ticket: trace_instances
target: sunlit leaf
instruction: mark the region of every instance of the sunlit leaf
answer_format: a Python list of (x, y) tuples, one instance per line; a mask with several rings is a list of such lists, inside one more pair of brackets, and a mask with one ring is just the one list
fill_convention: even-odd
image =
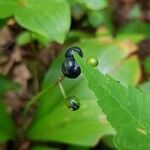
[(78, 62), (79, 63), (83, 73), (88, 82), (89, 87), (94, 93), (98, 99), (98, 103), (101, 108), (106, 115), (108, 120), (114, 128), (117, 133), (114, 138), (114, 142), (118, 149), (125, 150), (142, 150), (140, 149), (149, 150), (150, 148), (150, 125), (149, 127), (150, 121), (150, 97), (147, 95), (141, 92), (137, 89), (131, 86), (129, 86), (126, 88), (116, 81), (107, 75), (104, 75), (101, 73), (96, 69), (94, 69), (83, 61), (78, 55), (75, 55)]

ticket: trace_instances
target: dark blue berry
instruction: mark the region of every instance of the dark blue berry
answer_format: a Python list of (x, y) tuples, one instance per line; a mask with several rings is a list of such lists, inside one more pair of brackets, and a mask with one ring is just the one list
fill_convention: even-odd
[(77, 97), (73, 96), (69, 96), (66, 100), (66, 104), (68, 108), (72, 111), (75, 111), (79, 109), (80, 107), (80, 103)]
[(81, 70), (79, 66), (75, 60), (73, 59), (75, 58), (70, 57), (72, 58), (66, 58), (63, 63), (62, 66), (62, 73), (63, 73), (65, 77), (72, 78), (72, 79), (76, 78), (80, 75), (81, 71)]
[(81, 49), (79, 47), (75, 46), (70, 48), (66, 51), (65, 56), (67, 58), (68, 58), (72, 57), (73, 59), (73, 52), (74, 52), (78, 53), (81, 57), (83, 57), (83, 53)]

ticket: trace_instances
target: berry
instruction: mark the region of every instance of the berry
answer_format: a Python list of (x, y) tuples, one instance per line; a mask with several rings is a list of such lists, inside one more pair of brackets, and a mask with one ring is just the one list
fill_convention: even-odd
[(89, 57), (91, 58), (87, 58), (86, 62), (92, 66), (95, 67), (97, 67), (99, 62), (98, 62), (97, 58), (93, 57)]
[(80, 107), (80, 103), (78, 98), (74, 96), (69, 96), (68, 98), (67, 96), (66, 103), (67, 107), (72, 111), (75, 111), (79, 109)]
[(63, 63), (62, 66), (62, 73), (63, 73), (65, 77), (72, 78), (72, 79), (76, 78), (80, 75), (81, 71), (80, 67), (79, 66), (76, 61), (72, 58), (66, 58)]
[(78, 53), (81, 57), (83, 57), (83, 53), (81, 49), (79, 47), (75, 46), (70, 48), (66, 51), (65, 56), (67, 58), (68, 58), (72, 57), (73, 59), (73, 52), (74, 52)]

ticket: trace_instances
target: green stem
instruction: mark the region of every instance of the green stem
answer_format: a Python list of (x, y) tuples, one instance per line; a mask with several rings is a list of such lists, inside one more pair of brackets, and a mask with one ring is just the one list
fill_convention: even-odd
[(26, 117), (30, 108), (32, 105), (32, 104), (36, 102), (40, 96), (47, 92), (48, 90), (52, 88), (52, 86), (51, 86), (47, 88), (42, 91), (31, 99), (27, 104), (24, 111), (23, 115)]
[(50, 86), (42, 91), (31, 99), (27, 104), (23, 113), (24, 117), (26, 117), (30, 108), (33, 104), (34, 103), (40, 98), (38, 97), (40, 97), (48, 91), (54, 86), (58, 84), (59, 84), (61, 91), (64, 96), (66, 96), (65, 92), (62, 85), (61, 86), (61, 82), (64, 78), (65, 77), (61, 74), (56, 82), (56, 83), (51, 86)]
[(63, 87), (60, 81), (58, 83), (62, 94), (65, 100), (67, 97), (67, 96)]

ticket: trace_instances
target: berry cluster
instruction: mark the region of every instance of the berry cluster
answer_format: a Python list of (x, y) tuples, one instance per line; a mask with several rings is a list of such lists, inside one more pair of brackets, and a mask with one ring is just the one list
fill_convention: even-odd
[[(81, 69), (80, 67), (74, 58), (73, 53), (74, 52), (75, 52), (81, 57), (83, 57), (83, 53), (81, 49), (79, 47), (75, 46), (70, 48), (65, 52), (65, 59), (62, 65), (62, 68), (61, 68), (63, 75), (59, 77), (61, 77), (59, 81), (60, 81), (65, 77), (73, 79), (77, 78), (81, 73)], [(73, 96), (69, 96), (67, 97), (63, 87), (61, 83), (59, 82), (60, 89), (66, 102), (67, 107), (72, 111), (75, 111), (79, 109), (80, 105), (80, 103), (77, 97)], [(91, 58), (87, 58), (86, 62), (91, 65), (91, 66), (95, 68), (98, 64), (98, 60), (94, 57), (89, 57)]]
[[(81, 73), (81, 69), (80, 67), (74, 58), (73, 53), (74, 52), (76, 52), (79, 56), (83, 57), (83, 53), (81, 49), (79, 47), (75, 46), (70, 48), (65, 52), (65, 59), (63, 63), (61, 68), (63, 75), (64, 76), (61, 76), (60, 80), (61, 82), (61, 78), (65, 77), (73, 79), (77, 78)], [(80, 105), (80, 103), (77, 97), (73, 96), (69, 96), (67, 97), (63, 87), (61, 83), (59, 81), (59, 85), (64, 98), (65, 98), (67, 107), (72, 111), (75, 111), (79, 109)]]
[(62, 65), (62, 73), (63, 73), (65, 77), (73, 79), (77, 78), (80, 74), (81, 72), (81, 70), (79, 66), (73, 56), (73, 52), (79, 53), (78, 54), (82, 57), (83, 57), (83, 53), (81, 49), (79, 47), (75, 46), (70, 48), (66, 51), (65, 55), (65, 59)]

